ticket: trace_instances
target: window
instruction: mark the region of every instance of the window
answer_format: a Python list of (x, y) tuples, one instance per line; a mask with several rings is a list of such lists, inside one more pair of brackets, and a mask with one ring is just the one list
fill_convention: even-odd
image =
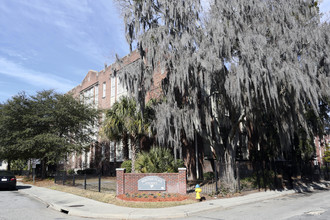
[(103, 93), (102, 97), (105, 98), (106, 96), (106, 82), (104, 82), (103, 85)]
[(115, 96), (116, 81), (116, 78), (115, 77), (111, 77), (111, 98), (114, 98)]
[(86, 90), (83, 92), (84, 103), (88, 105), (92, 104), (93, 100), (92, 99), (92, 88), (90, 88)]
[(109, 161), (111, 162), (115, 162), (114, 161), (115, 152), (114, 154), (115, 149), (115, 142), (110, 142), (110, 157)]
[(103, 112), (102, 114), (101, 121), (104, 122), (106, 118), (106, 114)]
[(119, 100), (121, 96), (127, 95), (127, 92), (124, 88), (124, 84), (120, 82), (119, 78), (117, 78), (117, 100)]
[(110, 105), (112, 106), (116, 100), (115, 97), (116, 82), (116, 78), (112, 76), (111, 77), (111, 92)]
[(80, 99), (83, 100), (84, 104), (94, 106), (96, 108), (98, 108), (98, 85), (93, 85), (95, 86), (85, 89), (87, 90), (82, 91), (80, 95)]
[(98, 89), (98, 85), (96, 85), (95, 88), (95, 93), (94, 100), (95, 108), (98, 108), (98, 92), (99, 94)]
[(116, 143), (117, 144), (116, 147), (116, 161), (123, 161), (123, 157), (122, 152), (123, 145), (121, 141)]

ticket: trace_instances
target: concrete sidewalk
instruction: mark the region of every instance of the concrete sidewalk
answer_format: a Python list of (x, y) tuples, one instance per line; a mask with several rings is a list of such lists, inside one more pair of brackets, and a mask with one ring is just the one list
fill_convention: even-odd
[(44, 202), (54, 209), (66, 213), (70, 215), (101, 219), (157, 219), (180, 218), (189, 216), (210, 210), (222, 209), (234, 206), (261, 201), (295, 193), (301, 191), (310, 191), (316, 188), (327, 188), (330, 184), (316, 184), (310, 185), (305, 188), (301, 188), (293, 190), (259, 192), (237, 197), (211, 200), (192, 204), (166, 208), (149, 209), (137, 208), (132, 208), (117, 206), (100, 202), (86, 198), (67, 193), (40, 187), (19, 183), (18, 186), (25, 189), (18, 190), (20, 192), (32, 196)]

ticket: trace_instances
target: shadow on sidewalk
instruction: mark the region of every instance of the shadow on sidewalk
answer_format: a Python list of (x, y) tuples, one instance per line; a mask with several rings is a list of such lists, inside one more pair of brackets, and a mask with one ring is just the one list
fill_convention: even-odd
[(22, 190), (31, 188), (31, 186), (29, 186), (17, 185), (16, 189), (18, 190)]
[(16, 189), (6, 188), (0, 188), (0, 191), (15, 191), (27, 189), (32, 187), (30, 186), (17, 186)]

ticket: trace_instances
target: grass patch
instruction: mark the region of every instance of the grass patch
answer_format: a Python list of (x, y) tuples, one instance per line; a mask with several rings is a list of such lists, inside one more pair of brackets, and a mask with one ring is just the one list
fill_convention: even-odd
[(47, 188), (60, 191), (69, 193), (84, 197), (98, 201), (106, 203), (108, 203), (120, 206), (136, 208), (160, 208), (177, 206), (182, 205), (191, 204), (196, 202), (195, 200), (189, 199), (183, 201), (167, 202), (133, 202), (125, 201), (117, 199), (115, 194), (111, 193), (94, 192), (92, 191), (77, 188), (68, 186), (57, 185), (53, 185), (48, 187)]
[(47, 187), (51, 185), (54, 185), (54, 178), (49, 178), (43, 179), (39, 178), (35, 178), (35, 182), (33, 184), (33, 178), (31, 177), (27, 178), (29, 177), (20, 176), (16, 176), (18, 180), (19, 178), (20, 180), (20, 181), (24, 183), (33, 185), (41, 187)]

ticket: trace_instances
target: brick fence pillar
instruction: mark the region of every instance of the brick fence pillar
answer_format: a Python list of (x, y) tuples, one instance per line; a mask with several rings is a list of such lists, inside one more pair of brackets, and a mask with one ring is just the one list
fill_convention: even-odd
[(179, 173), (178, 177), (179, 189), (179, 194), (186, 194), (187, 190), (187, 185), (186, 180), (187, 182), (186, 173), (186, 168), (178, 168)]
[(124, 180), (125, 168), (117, 168), (116, 171), (117, 187), (116, 191), (117, 195), (117, 196), (125, 193), (124, 182)]

